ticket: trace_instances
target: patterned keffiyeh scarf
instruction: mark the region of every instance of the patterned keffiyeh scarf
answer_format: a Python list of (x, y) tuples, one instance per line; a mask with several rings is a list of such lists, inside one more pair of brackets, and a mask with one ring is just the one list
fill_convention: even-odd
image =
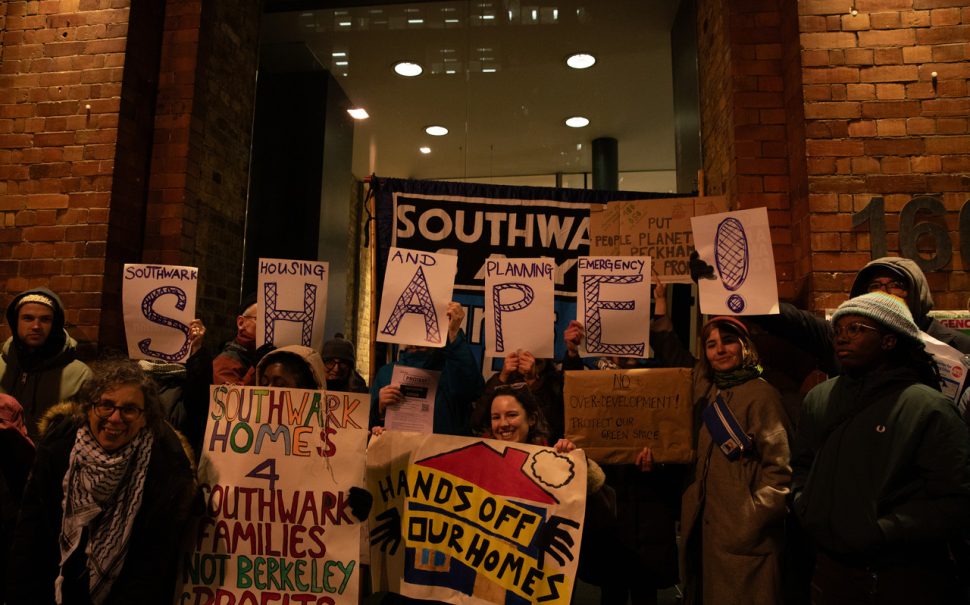
[(759, 377), (763, 374), (763, 367), (759, 364), (747, 365), (729, 371), (714, 371), (714, 382), (718, 389), (728, 389)]
[(63, 567), (80, 544), (84, 528), (88, 527), (88, 540), (86, 549), (90, 596), (96, 605), (104, 602), (123, 565), (134, 520), (142, 502), (143, 492), (153, 441), (152, 432), (146, 428), (141, 430), (130, 443), (114, 452), (108, 453), (98, 443), (85, 423), (79, 430), (69, 458), (69, 467), (64, 479), (63, 521), (59, 538), (60, 554), (60, 571), (55, 585), (56, 603), (62, 604)]

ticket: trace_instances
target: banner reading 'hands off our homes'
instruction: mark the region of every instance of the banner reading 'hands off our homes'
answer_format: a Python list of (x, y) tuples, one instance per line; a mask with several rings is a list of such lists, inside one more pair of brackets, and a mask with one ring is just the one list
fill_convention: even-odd
[(568, 604), (571, 598), (580, 549), (586, 493), (586, 459), (581, 450), (561, 455), (550, 448), (480, 439), (387, 431), (368, 447), (367, 482), (375, 499), (370, 519), (371, 571), (374, 591), (387, 590), (410, 597), (462, 604), (500, 605), (533, 603)]

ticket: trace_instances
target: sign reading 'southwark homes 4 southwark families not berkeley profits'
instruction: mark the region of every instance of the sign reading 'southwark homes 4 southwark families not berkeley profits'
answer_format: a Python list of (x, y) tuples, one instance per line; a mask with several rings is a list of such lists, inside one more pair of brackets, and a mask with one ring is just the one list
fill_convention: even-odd
[(657, 462), (690, 462), (692, 454), (691, 370), (686, 368), (625, 370), (571, 371), (565, 373), (564, 397), (565, 407), (565, 435), (595, 460), (608, 464), (632, 463), (644, 446), (650, 447)]
[(206, 510), (196, 529), (191, 547), (181, 562), (179, 603), (233, 605), (273, 603), (357, 604), (358, 598), (361, 523), (350, 511), (349, 488), (362, 485), (369, 401), (367, 394), (220, 385), (212, 387), (208, 423), (198, 478)]

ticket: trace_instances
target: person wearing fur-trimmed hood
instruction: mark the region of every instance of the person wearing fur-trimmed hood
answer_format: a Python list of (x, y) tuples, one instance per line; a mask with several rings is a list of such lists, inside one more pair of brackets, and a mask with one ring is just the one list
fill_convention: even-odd
[(52, 407), (41, 424), (42, 439), (38, 444), (34, 467), (25, 490), (7, 572), (7, 604), (14, 605), (93, 603), (97, 605), (121, 603), (170, 604), (173, 598), (178, 553), (197, 495), (191, 452), (186, 442), (164, 421), (156, 386), (133, 360), (118, 360), (95, 365), (95, 375), (83, 385), (76, 402)]

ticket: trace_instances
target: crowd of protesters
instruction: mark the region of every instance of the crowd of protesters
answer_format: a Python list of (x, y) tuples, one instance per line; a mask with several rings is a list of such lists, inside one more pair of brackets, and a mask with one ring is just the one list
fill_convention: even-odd
[[(589, 463), (587, 508), (578, 571), (580, 578), (601, 587), (602, 605), (657, 603), (659, 590), (679, 584), (686, 604), (948, 604), (970, 602), (970, 411), (961, 419), (959, 403), (942, 394), (939, 367), (924, 345), (926, 334), (963, 355), (970, 352), (970, 338), (930, 318), (933, 299), (921, 269), (909, 259), (883, 257), (863, 267), (830, 321), (783, 303), (778, 316), (712, 317), (702, 326), (696, 360), (675, 332), (666, 310), (666, 288), (657, 283), (651, 332), (652, 366), (693, 367), (693, 461), (689, 464), (659, 464), (645, 447), (632, 465)], [(498, 372), (485, 381), (464, 333), (465, 311), (458, 303), (449, 303), (447, 343), (441, 348), (406, 346), (394, 362), (379, 369), (370, 388), (357, 368), (353, 344), (337, 336), (318, 351), (304, 346), (257, 347), (255, 298), (241, 300), (234, 337), (213, 358), (206, 349), (201, 321), (190, 324), (190, 355), (184, 364), (111, 359), (88, 366), (75, 358), (76, 343), (65, 331), (63, 305), (55, 293), (41, 287), (14, 296), (5, 315), (12, 334), (0, 351), (0, 561), (5, 567), (0, 603), (171, 603), (178, 549), (199, 503), (194, 473), (205, 430), (211, 383), (370, 392), (372, 438), (380, 438), (386, 412), (405, 398), (393, 379), (395, 364), (440, 372), (434, 405), (433, 432), (549, 446), (566, 453), (577, 447), (564, 433), (563, 371), (584, 371), (582, 324), (573, 320), (562, 335), (566, 351), (562, 360), (538, 359), (525, 349), (507, 353)], [(355, 515), (365, 519), (370, 499), (355, 487)], [(599, 367), (634, 368), (638, 360), (604, 359)], [(704, 280), (708, 268), (694, 259), (692, 276)]]

